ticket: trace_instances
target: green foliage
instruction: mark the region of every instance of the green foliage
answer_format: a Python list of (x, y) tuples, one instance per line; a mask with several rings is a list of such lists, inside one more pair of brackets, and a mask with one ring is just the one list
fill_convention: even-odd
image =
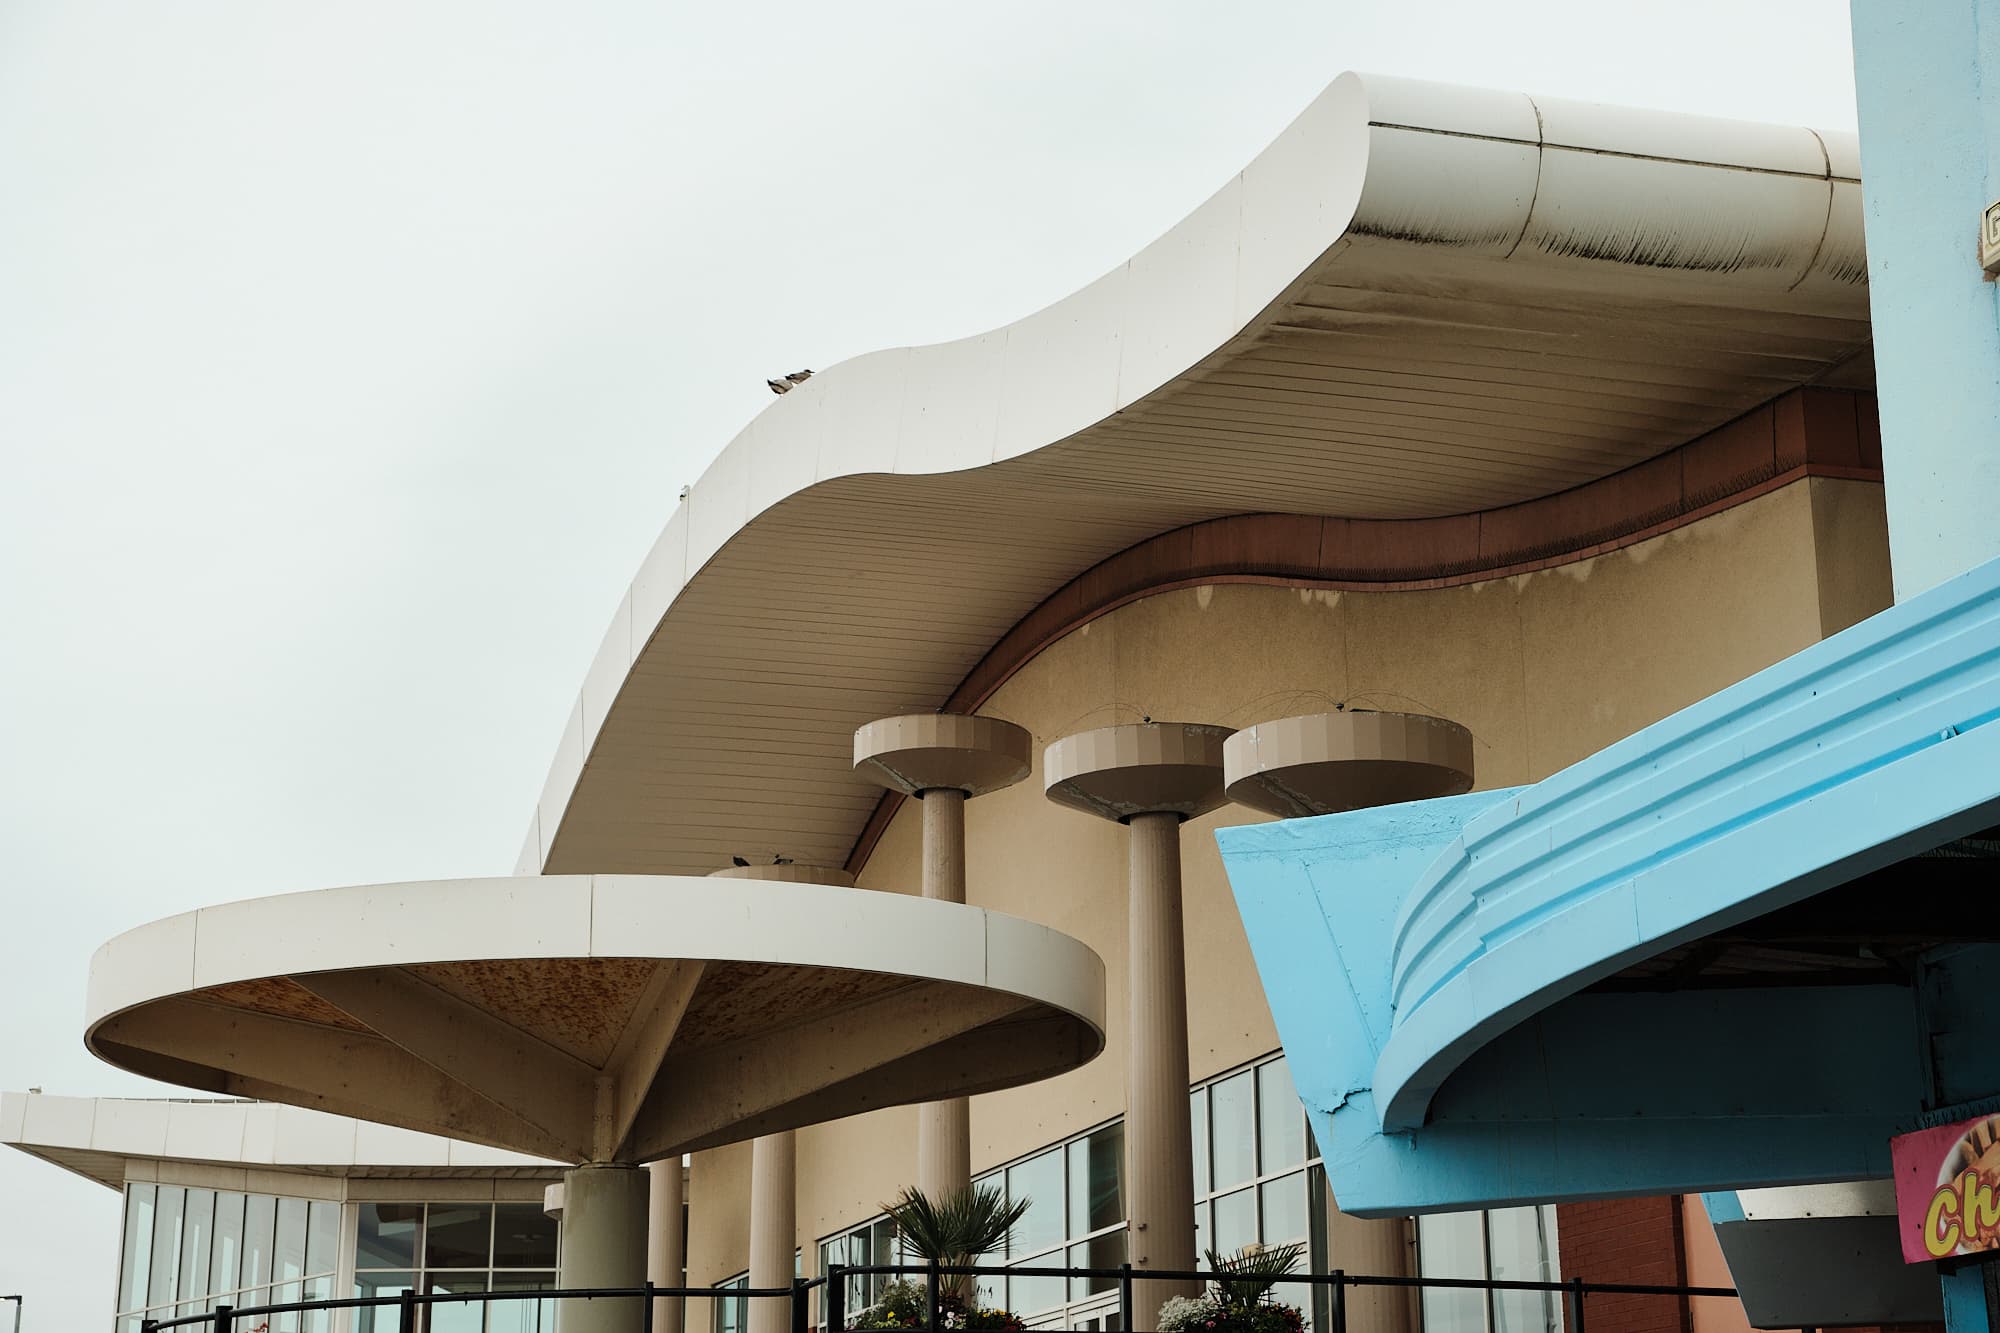
[(1281, 1278), (1292, 1274), (1307, 1249), (1303, 1244), (1294, 1244), (1271, 1247), (1248, 1245), (1233, 1256), (1223, 1257), (1211, 1248), (1205, 1251), (1206, 1262), (1216, 1275), (1215, 1287), (1219, 1301), (1226, 1308), (1247, 1309), (1261, 1301)]
[[(850, 1330), (918, 1330), (926, 1328), (929, 1317), (926, 1285), (899, 1278), (887, 1284), (877, 1302), (854, 1315), (847, 1326)], [(947, 1291), (940, 1296), (938, 1307), (938, 1328), (948, 1330), (968, 1330), (977, 1333), (1021, 1333), (1025, 1326), (1018, 1317), (1005, 1310), (971, 1305), (955, 1293)]]
[(1199, 1298), (1171, 1298), (1161, 1306), (1157, 1323), (1161, 1333), (1303, 1333), (1303, 1317), (1298, 1307), (1268, 1298), (1278, 1280), (1294, 1271), (1305, 1251), (1303, 1244), (1275, 1247), (1249, 1246), (1227, 1258), (1210, 1249), (1204, 1254), (1209, 1267), (1216, 1275), (1208, 1292)]
[(897, 1201), (882, 1206), (897, 1228), (906, 1246), (927, 1261), (949, 1266), (971, 1266), (980, 1255), (1005, 1250), (1013, 1228), (1026, 1213), (1031, 1203), (1026, 1197), (1009, 1203), (1001, 1187), (987, 1185), (966, 1187), (933, 1200), (918, 1188), (907, 1188)]

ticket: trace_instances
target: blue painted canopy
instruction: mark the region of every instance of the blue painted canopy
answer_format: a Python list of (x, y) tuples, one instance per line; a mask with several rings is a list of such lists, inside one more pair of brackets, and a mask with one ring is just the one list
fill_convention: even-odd
[(1361, 1213), (1795, 1183), (1886, 1174), (1888, 1135), (1921, 1104), (1928, 1086), (1914, 991), (1895, 985), (1629, 994), (1585, 990), (1637, 961), (1794, 903), (2000, 819), (2000, 562), (1990, 563), (1816, 645), (1531, 787), (1217, 832), (1218, 841), (1276, 1019), (1343, 1208)]

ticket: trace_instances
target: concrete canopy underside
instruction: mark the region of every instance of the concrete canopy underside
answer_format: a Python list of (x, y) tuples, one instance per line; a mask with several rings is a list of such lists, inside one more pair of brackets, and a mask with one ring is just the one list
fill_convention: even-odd
[(671, 520), (620, 606), (567, 725), (518, 868), (525, 872), (697, 873), (741, 851), (847, 862), (880, 792), (849, 769), (848, 737), (871, 718), (935, 709), (1007, 629), (1079, 571), (1156, 533), (1227, 514), (1269, 512), (1402, 518), (1474, 512), (1561, 491), (1644, 462), (1798, 385), (1871, 383), (1856, 149), (1848, 137), (1350, 75), (1335, 82), (1268, 150), (1185, 221), (1099, 282), (1016, 324), (955, 343), (874, 353), (832, 368), (776, 401), (726, 447)]
[(571, 1162), (640, 1162), (888, 1106), (1000, 1089), (1061, 1073), (1094, 1057), (1103, 1047), (1103, 964), (1087, 947), (1053, 930), (963, 905), (808, 884), (652, 876), (555, 876), (354, 887), (240, 902), (154, 922), (113, 939), (92, 960), (86, 1044), (120, 1068), (207, 1091), (281, 1101)]

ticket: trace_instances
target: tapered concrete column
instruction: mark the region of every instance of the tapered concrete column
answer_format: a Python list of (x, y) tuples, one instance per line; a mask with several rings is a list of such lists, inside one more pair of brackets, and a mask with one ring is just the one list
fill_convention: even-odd
[[(588, 1165), (569, 1169), (563, 1177), (562, 1240), (558, 1285), (563, 1288), (639, 1287), (645, 1283), (650, 1180), (645, 1168), (619, 1165)], [(558, 1314), (558, 1333), (636, 1333), (643, 1328), (642, 1300), (634, 1299), (565, 1300)]]
[[(1084, 732), (1057, 741), (1044, 753), (1045, 794), (1056, 803), (1128, 825), (1128, 989), (1125, 1152), (1129, 1259), (1136, 1269), (1192, 1270), (1196, 1265), (1179, 824), (1223, 803), (1222, 745), (1230, 729), (1196, 724), (1149, 723)], [(1198, 1282), (1155, 1280), (1135, 1284), (1138, 1327), (1153, 1327), (1159, 1305), (1172, 1296), (1197, 1294)]]
[[(1136, 1266), (1186, 1270), (1196, 1266), (1183, 923), (1178, 815), (1170, 812), (1149, 812), (1131, 817), (1128, 876), (1128, 1030), (1126, 1114), (1127, 1186), (1134, 1238), (1131, 1261)], [(1181, 1291), (1161, 1283), (1158, 1301)], [(1150, 1297), (1141, 1301), (1140, 1311), (1156, 1309)]]
[[(856, 730), (853, 761), (858, 772), (896, 792), (922, 801), (923, 896), (959, 904), (966, 901), (965, 802), (970, 798), (1017, 782), (1029, 772), (1031, 738), (1025, 730), (997, 719), (957, 714), (922, 714), (883, 719)], [(934, 1199), (967, 1187), (971, 1181), (968, 1099), (955, 1098), (919, 1106), (915, 1185)]]
[[(647, 1280), (659, 1287), (685, 1287), (684, 1272), (683, 1165), (679, 1155), (649, 1164), (649, 1210), (647, 1264)], [(662, 1297), (655, 1301), (654, 1333), (682, 1333), (684, 1300), (678, 1297)]]
[[(795, 1275), (796, 1197), (796, 1134), (788, 1131), (755, 1138), (752, 1150), (749, 1264), (748, 1285), (754, 1289), (789, 1287)], [(784, 1333), (789, 1327), (790, 1304), (769, 1298), (756, 1298), (748, 1301), (747, 1333)]]
[[(1282, 818), (1302, 817), (1465, 793), (1473, 784), (1474, 741), (1465, 727), (1440, 717), (1368, 710), (1347, 710), (1272, 720), (1239, 730), (1223, 745), (1228, 798)], [(1405, 1276), (1410, 1262), (1409, 1227), (1404, 1219), (1361, 1219), (1342, 1215), (1330, 1193), (1327, 1201), (1329, 1266), (1359, 1274)], [(1413, 1304), (1406, 1292), (1392, 1288), (1356, 1287), (1346, 1294), (1348, 1323), (1355, 1333), (1410, 1333)]]

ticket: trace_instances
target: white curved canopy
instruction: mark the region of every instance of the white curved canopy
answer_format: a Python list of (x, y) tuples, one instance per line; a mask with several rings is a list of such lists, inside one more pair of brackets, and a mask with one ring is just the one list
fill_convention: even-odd
[(1103, 1048), (1103, 963), (1082, 943), (1045, 927), (960, 904), (806, 883), (656, 876), (541, 876), (351, 887), (244, 901), (159, 920), (109, 940), (91, 961), (85, 1044), (109, 1064), (185, 1086), (300, 1105), (572, 1162), (640, 1162), (888, 1106), (1005, 1088), (1070, 1070)]
[(1012, 325), (954, 343), (870, 354), (829, 369), (775, 402), (726, 447), (670, 521), (620, 607), (566, 727), (519, 868), (692, 873), (741, 850), (771, 849), (832, 864), (845, 860), (878, 794), (848, 771), (847, 737), (871, 718), (936, 708), (1007, 628), (1080, 570), (1156, 532), (1241, 511), (1411, 518), (1476, 511), (1569, 489), (1658, 455), (1798, 385), (1872, 383), (1856, 145), (1846, 136), (1344, 74), (1251, 165), (1166, 235), (1086, 289)]
[(449, 1179), (549, 1179), (562, 1169), (558, 1163), (485, 1146), (291, 1106), (245, 1100), (97, 1098), (9, 1092), (0, 1095), (0, 1142), (115, 1189), (122, 1187), (132, 1166), (166, 1163), (251, 1168), (342, 1178)]

